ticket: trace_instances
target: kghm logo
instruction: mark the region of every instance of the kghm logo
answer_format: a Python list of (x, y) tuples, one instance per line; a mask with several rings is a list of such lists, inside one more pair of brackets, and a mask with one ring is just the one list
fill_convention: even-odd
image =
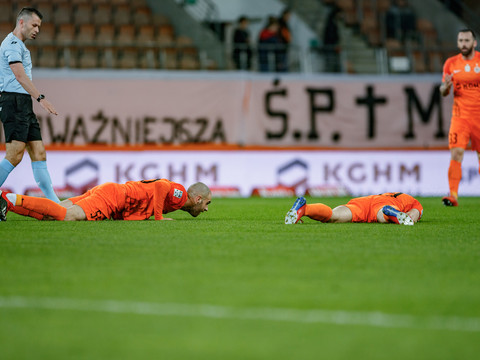
[(66, 187), (80, 190), (83, 192), (94, 186), (98, 185), (99, 181), (99, 165), (95, 162), (89, 159), (85, 159), (81, 161), (72, 165), (65, 170)]
[(278, 184), (289, 186), (296, 188), (300, 186), (306, 186), (308, 181), (308, 164), (302, 160), (296, 159), (292, 161), (281, 167), (277, 170)]

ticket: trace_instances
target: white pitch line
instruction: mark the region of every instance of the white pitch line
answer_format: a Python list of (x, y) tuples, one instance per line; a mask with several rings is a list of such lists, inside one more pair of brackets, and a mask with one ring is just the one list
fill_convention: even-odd
[(0, 308), (16, 308), (62, 310), (133, 314), (164, 316), (199, 317), (222, 319), (256, 320), (301, 323), (315, 323), (345, 325), (354, 325), (378, 327), (459, 331), (468, 332), (480, 332), (480, 317), (419, 316), (404, 314), (390, 314), (379, 312), (363, 312), (314, 309), (309, 310), (282, 308), (263, 308), (257, 307), (249, 308), (196, 304), (160, 303), (133, 302), (127, 301), (70, 299), (64, 298), (35, 298), (14, 296), (10, 297), (0, 297)]

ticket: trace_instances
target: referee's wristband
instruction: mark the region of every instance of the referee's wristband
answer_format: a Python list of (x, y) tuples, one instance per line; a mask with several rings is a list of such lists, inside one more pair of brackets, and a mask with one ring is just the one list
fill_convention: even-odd
[(41, 100), (45, 98), (46, 97), (42, 94), (41, 93), (37, 99), (37, 102), (40, 102)]

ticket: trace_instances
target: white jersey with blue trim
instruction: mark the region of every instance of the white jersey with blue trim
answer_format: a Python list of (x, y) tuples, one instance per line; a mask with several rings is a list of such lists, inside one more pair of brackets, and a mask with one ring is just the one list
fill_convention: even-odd
[(0, 47), (0, 91), (28, 94), (28, 93), (17, 80), (13, 72), (10, 67), (10, 63), (21, 62), (28, 77), (32, 80), (32, 62), (30, 52), (26, 47), (23, 41), (22, 41), (11, 32), (3, 41)]

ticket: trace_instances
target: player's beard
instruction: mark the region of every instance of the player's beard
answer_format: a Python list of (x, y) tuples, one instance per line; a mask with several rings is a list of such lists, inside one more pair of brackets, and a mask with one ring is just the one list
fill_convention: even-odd
[(460, 49), (461, 53), (464, 57), (469, 57), (472, 53), (474, 48), (473, 44), (472, 46), (468, 48), (464, 48), (466, 47)]

